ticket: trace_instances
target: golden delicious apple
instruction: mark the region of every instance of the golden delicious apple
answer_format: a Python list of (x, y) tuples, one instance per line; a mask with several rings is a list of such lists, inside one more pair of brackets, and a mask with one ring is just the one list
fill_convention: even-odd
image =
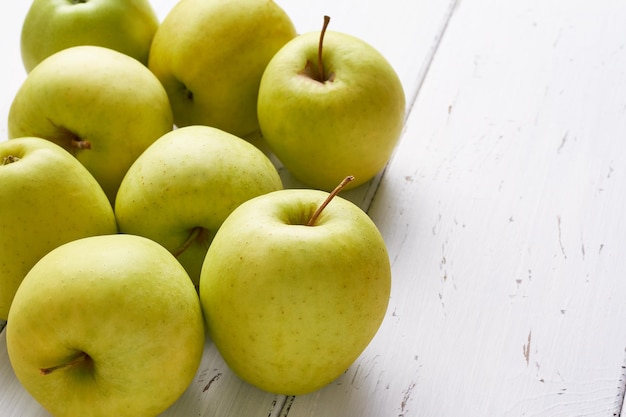
[(76, 239), (94, 235), (113, 234), (118, 232), (113, 210), (102, 189), (90, 173), (72, 156), (56, 144), (40, 138), (18, 138), (13, 140), (0, 142), (0, 319), (6, 319), (16, 291), (28, 271), (42, 257), (57, 246)]
[(347, 200), (335, 196), (319, 215), (314, 214), (330, 195), (319, 190), (289, 189), (274, 192), (249, 200), (238, 207), (226, 220), (218, 231), (207, 253), (200, 280), (200, 297), (210, 337), (231, 369), (245, 381), (266, 391), (288, 395), (306, 394), (325, 386), (346, 371), (368, 345), (380, 326), (388, 305), (391, 278), (390, 265), (384, 241), (374, 223), (360, 208)]
[(200, 270), (208, 248), (215, 233), (229, 214), (243, 202), (262, 194), (282, 189), (282, 183), (277, 170), (265, 154), (251, 144), (240, 138), (221, 130), (206, 126), (197, 125), (180, 128), (166, 134), (151, 145), (132, 165), (120, 186), (115, 205), (115, 211), (120, 231), (145, 236), (160, 243), (174, 254), (186, 269), (195, 284), (199, 282)]
[(96, 45), (110, 48), (126, 54), (147, 65), (151, 42), (160, 21), (148, 0), (91, 0), (87, 1), (49, 0), (34, 0), (31, 4), (22, 26), (21, 39), (21, 56), (25, 68), (28, 73), (45, 58), (65, 48), (81, 45)]
[(196, 124), (212, 126), (242, 137), (252, 134), (258, 130), (256, 106), (259, 83), (265, 67), (271, 58), (282, 46), (297, 34), (289, 16), (272, 0), (182, 0), (173, 7), (159, 27), (154, 37), (149, 59), (149, 67), (162, 82), (169, 95), (174, 114), (174, 122), (179, 127)]
[(347, 175), (352, 175), (356, 178), (347, 188), (358, 186), (370, 180), (382, 170), (392, 155), (403, 128), (405, 108), (405, 98), (402, 85), (395, 71), (382, 54), (364, 41), (346, 34), (324, 30), (320, 32), (309, 32), (290, 41), (272, 58), (262, 77), (258, 98), (258, 118), (262, 134), (270, 149), (293, 176), (310, 187), (329, 191)]
[(162, 412), (181, 396), (193, 379), (201, 360), (205, 340), (202, 312), (196, 291), (185, 271), (170, 253), (155, 242), (139, 236), (117, 234), (79, 239), (56, 248), (42, 258), (29, 272), (17, 292), (9, 314), (6, 337), (9, 359), (18, 379), (28, 392), (55, 417), (120, 417), (155, 416)]
[(44, 60), (29, 74), (14, 97), (8, 116), (8, 127), (9, 137), (34, 136), (44, 138), (56, 143), (72, 153), (92, 174), (100, 184), (112, 203), (121, 180), (132, 163), (152, 142), (173, 128), (173, 117), (167, 94), (158, 80), (145, 66), (129, 56), (107, 48), (95, 46), (76, 46), (58, 52)]

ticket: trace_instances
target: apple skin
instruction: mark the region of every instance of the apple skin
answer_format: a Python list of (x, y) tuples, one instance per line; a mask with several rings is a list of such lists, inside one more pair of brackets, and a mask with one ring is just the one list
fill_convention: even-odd
[(312, 392), (328, 384), (346, 371), (368, 345), (380, 326), (387, 308), (390, 293), (391, 275), (389, 260), (384, 241), (375, 225), (360, 208), (347, 200), (336, 196), (324, 210), (315, 226), (305, 226), (306, 222), (328, 194), (322, 191), (302, 189), (287, 189), (257, 197), (239, 206), (224, 222), (207, 253), (200, 280), (200, 297), (209, 335), (230, 368), (245, 381), (265, 391), (286, 395), (299, 395)]
[(6, 320), (14, 295), (27, 272), (44, 255), (61, 244), (83, 237), (117, 233), (117, 228), (113, 210), (102, 189), (90, 173), (74, 158), (59, 146), (41, 138), (20, 138), (0, 143), (0, 266), (0, 320)]
[(120, 186), (115, 206), (115, 211), (120, 231), (144, 236), (156, 241), (176, 255), (196, 227), (201, 227), (203, 231), (186, 250), (177, 256), (196, 285), (198, 285), (201, 267), (212, 238), (228, 215), (243, 202), (259, 195), (282, 189), (282, 182), (277, 170), (267, 156), (254, 146), (242, 139), (219, 129), (199, 125), (179, 128), (165, 135), (152, 144), (132, 165)]
[[(172, 255), (154, 241), (138, 236), (118, 234), (79, 239), (60, 246), (43, 257), (26, 276), (16, 295), (5, 330), (9, 359), (19, 381), (32, 396), (54, 416), (115, 417), (157, 416), (178, 399), (190, 384), (199, 366), (205, 341), (203, 317), (197, 294), (186, 273)], [(41, 370), (61, 365), (85, 352), (90, 358), (45, 374)]]
[(375, 48), (358, 38), (338, 32), (326, 31), (323, 43), (323, 63), (326, 74), (334, 74), (334, 80), (322, 83), (308, 76), (305, 70), (308, 61), (317, 69), (320, 32), (311, 32), (298, 36), (278, 51), (266, 67), (260, 85), (258, 99), (258, 118), (262, 134), (269, 148), (294, 177), (310, 187), (330, 191), (346, 176), (352, 175), (356, 178), (345, 189), (354, 188), (370, 180), (382, 170), (392, 155), (403, 128), (405, 109), (405, 96), (401, 82), (391, 65)]
[(263, 71), (271, 58), (283, 45), (296, 36), (295, 28), (289, 17), (277, 4), (270, 0), (182, 0), (173, 7), (163, 20), (153, 39), (148, 66), (162, 82), (169, 95), (173, 110), (175, 124), (179, 127), (198, 124), (212, 126), (241, 137), (246, 137), (258, 131), (258, 125), (256, 109), (258, 88)]
[[(131, 57), (111, 49), (95, 46), (76, 46), (61, 51), (47, 58), (28, 75), (14, 97), (8, 116), (8, 133), (10, 138), (29, 136), (41, 137), (58, 144), (74, 155), (92, 174), (104, 190), (112, 204), (122, 179), (129, 167), (142, 152), (159, 137), (173, 129), (173, 118), (167, 95), (159, 81), (147, 68)], [(91, 149), (80, 149), (74, 140), (87, 141), (91, 144)]]
[(79, 1), (57, 0), (34, 0), (31, 5), (23, 23), (21, 34), (21, 56), (25, 68), (28, 73), (39, 63), (52, 54), (69, 47), (81, 45), (93, 45), (111, 48), (128, 55), (147, 65), (151, 42), (159, 24), (158, 18), (149, 1), (145, 0), (87, 0)]

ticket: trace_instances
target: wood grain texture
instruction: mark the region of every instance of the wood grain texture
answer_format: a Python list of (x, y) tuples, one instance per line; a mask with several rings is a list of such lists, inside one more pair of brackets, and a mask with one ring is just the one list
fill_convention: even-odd
[(386, 172), (369, 212), (384, 234), (393, 260), (394, 282), (390, 307), (380, 333), (355, 365), (331, 387), (293, 401), (288, 416), (619, 416), (623, 402), (626, 335), (625, 281), (626, 207), (626, 145), (626, 53), (624, 49), (626, 4), (610, 1), (561, 3), (554, 1), (504, 2), (485, 0), (462, 0), (455, 11), (414, 106), (402, 144)]

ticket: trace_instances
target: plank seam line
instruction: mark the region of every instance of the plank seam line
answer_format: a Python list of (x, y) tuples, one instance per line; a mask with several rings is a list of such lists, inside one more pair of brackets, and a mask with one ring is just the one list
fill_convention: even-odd
[(618, 412), (620, 417), (626, 417), (626, 408), (624, 403), (626, 395), (626, 348), (624, 349), (625, 355), (624, 360), (621, 367), (621, 378), (618, 380), (622, 383), (619, 388), (617, 404), (616, 405), (616, 410), (613, 414), (613, 416), (618, 416)]
[[(413, 91), (410, 92), (408, 102), (409, 104), (406, 110), (403, 125), (403, 136), (406, 124), (416, 102), (420, 91), (440, 44), (446, 30), (454, 12), (457, 8), (458, 4), (461, 0), (450, 0), (439, 27), (434, 36), (433, 41), (418, 72), (416, 85)], [(372, 182), (366, 194), (362, 208), (366, 212), (368, 212), (372, 203), (376, 197), (380, 183), (386, 172), (390, 162), (393, 160), (397, 151), (397, 146), (387, 164), (378, 176)]]
[(295, 399), (295, 397), (296, 396), (290, 395), (285, 398), (280, 410), (279, 409), (278, 417), (287, 417), (291, 408), (292, 405)]
[(417, 76), (417, 82), (414, 91), (410, 93), (409, 104), (405, 117), (405, 124), (417, 100), (417, 98), (436, 54), (441, 43), (443, 37), (460, 0), (450, 0), (446, 11), (439, 28), (434, 35), (432, 43)]

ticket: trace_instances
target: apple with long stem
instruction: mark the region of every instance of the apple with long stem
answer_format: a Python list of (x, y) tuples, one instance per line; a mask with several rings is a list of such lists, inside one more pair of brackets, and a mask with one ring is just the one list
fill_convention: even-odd
[(299, 35), (281, 48), (267, 65), (260, 83), (257, 108), (260, 129), (269, 148), (296, 179), (311, 187), (329, 191), (346, 175), (354, 175), (356, 179), (346, 187), (355, 187), (370, 180), (383, 169), (390, 158), (402, 132), (405, 110), (405, 98), (401, 81), (393, 68), (381, 53), (364, 41), (350, 35), (326, 30), (331, 18), (325, 17), (323, 30)]
[(310, 393), (330, 383), (345, 371), (364, 350), (376, 333), (386, 312), (390, 293), (391, 277), (390, 263), (384, 241), (375, 224), (359, 207), (336, 195), (354, 179), (348, 176), (330, 193), (309, 189), (288, 189), (274, 192), (251, 199), (235, 209), (222, 225), (209, 248), (200, 276), (200, 297), (210, 337), (231, 369), (245, 381), (268, 392), (290, 395)]

